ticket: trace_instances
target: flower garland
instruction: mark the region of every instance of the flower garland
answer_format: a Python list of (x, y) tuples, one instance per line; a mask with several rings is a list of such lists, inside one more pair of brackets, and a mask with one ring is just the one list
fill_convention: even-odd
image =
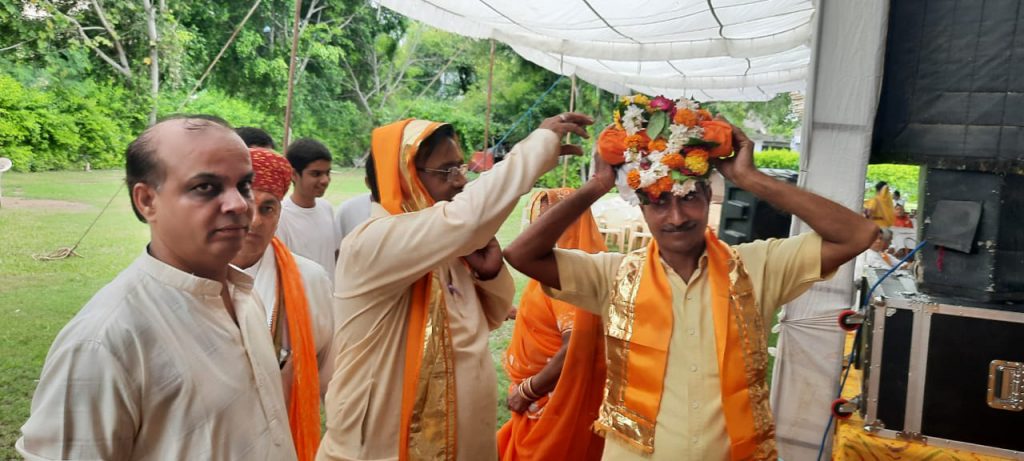
[(692, 191), (697, 181), (706, 179), (711, 171), (711, 160), (727, 158), (733, 155), (731, 125), (721, 120), (716, 120), (695, 101), (683, 98), (672, 100), (663, 96), (652, 98), (642, 95), (624, 96), (614, 111), (613, 123), (601, 133), (598, 140), (598, 152), (606, 162), (614, 166), (622, 165), (625, 172), (625, 182), (642, 200), (656, 201), (666, 192), (682, 196)]

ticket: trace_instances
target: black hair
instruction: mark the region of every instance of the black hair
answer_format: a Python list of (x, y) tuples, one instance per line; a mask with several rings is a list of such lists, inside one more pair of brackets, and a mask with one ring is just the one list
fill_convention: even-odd
[(895, 190), (893, 194), (894, 197), (902, 195), (901, 194), (899, 190)]
[(442, 142), (449, 139), (456, 140), (456, 134), (453, 126), (449, 124), (443, 124), (434, 131), (426, 138), (421, 142), (416, 155), (416, 163), (422, 165)]
[(263, 129), (255, 127), (240, 127), (235, 129), (235, 131), (242, 139), (248, 147), (261, 147), (276, 150), (276, 145), (272, 137)]
[(166, 177), (166, 172), (162, 163), (157, 156), (156, 147), (152, 141), (152, 132), (156, 126), (167, 121), (176, 120), (185, 120), (185, 129), (191, 131), (204, 130), (213, 127), (231, 128), (224, 119), (216, 116), (204, 114), (175, 114), (164, 118), (145, 130), (128, 145), (125, 152), (126, 183), (133, 212), (140, 222), (147, 222), (132, 199), (132, 191), (135, 184), (142, 183), (155, 187), (160, 186)]
[(379, 187), (377, 181), (375, 163), (372, 149), (367, 158), (365, 166), (366, 176), (366, 183), (370, 190), (372, 199), (375, 202), (380, 203), (380, 196)]
[(309, 138), (303, 138), (295, 141), (286, 147), (286, 157), (289, 162), (296, 173), (301, 175), (308, 165), (316, 161), (323, 160), (332, 161), (332, 156), (328, 148), (322, 143), (316, 140)]
[(880, 181), (875, 184), (875, 187), (876, 193), (881, 191), (882, 188), (888, 185), (889, 184), (885, 181)]

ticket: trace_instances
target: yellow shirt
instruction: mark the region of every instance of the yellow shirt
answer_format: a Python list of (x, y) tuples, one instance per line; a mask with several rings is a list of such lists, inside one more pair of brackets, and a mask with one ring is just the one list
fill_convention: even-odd
[[(655, 428), (654, 453), (648, 456), (627, 447), (612, 438), (607, 439), (603, 458), (611, 460), (729, 460), (729, 443), (722, 406), (709, 285), (706, 273), (707, 257), (705, 253), (689, 281), (685, 281), (666, 264), (665, 268), (672, 288), (673, 322), (663, 394)], [(814, 232), (790, 238), (753, 242), (735, 247), (753, 284), (758, 307), (761, 311), (766, 325), (771, 325), (777, 308), (803, 293), (815, 282), (822, 280), (820, 269), (821, 238)], [(586, 254), (580, 251), (555, 249), (562, 290), (545, 289), (552, 297), (568, 302), (606, 318), (616, 274), (625, 255), (617, 253)]]

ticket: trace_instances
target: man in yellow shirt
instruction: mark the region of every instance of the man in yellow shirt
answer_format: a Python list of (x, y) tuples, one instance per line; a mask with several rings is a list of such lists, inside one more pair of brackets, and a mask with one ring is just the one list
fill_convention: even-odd
[[(595, 428), (606, 435), (604, 459), (707, 460), (775, 459), (774, 428), (768, 403), (766, 337), (773, 312), (870, 246), (878, 230), (871, 222), (834, 202), (761, 174), (753, 165), (753, 143), (738, 129), (683, 100), (670, 104), (633, 97), (599, 141), (600, 160), (594, 177), (571, 197), (551, 209), (506, 249), (505, 258), (517, 269), (540, 282), (553, 297), (600, 314), (604, 320), (608, 361), (605, 397)], [(644, 217), (655, 239), (650, 246), (627, 255), (608, 253), (592, 255), (578, 251), (554, 249), (556, 239), (575, 219), (615, 184), (616, 173), (607, 162), (625, 164), (629, 186), (641, 200)], [(706, 229), (711, 192), (706, 180), (711, 165), (740, 187), (807, 222), (815, 232), (786, 239), (775, 239), (728, 247)]]

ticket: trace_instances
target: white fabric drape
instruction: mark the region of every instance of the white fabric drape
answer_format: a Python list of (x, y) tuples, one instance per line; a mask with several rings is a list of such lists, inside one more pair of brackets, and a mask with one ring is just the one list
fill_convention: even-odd
[(380, 4), (416, 20), (458, 34), (478, 38), (492, 38), (508, 44), (521, 56), (555, 73), (577, 76), (603, 89), (620, 94), (639, 92), (677, 97), (686, 96), (704, 100), (766, 100), (781, 92), (802, 90), (806, 79), (814, 6), (811, 0), (642, 0), (627, 2), (603, 0), (570, 0), (563, 2), (534, 0), (379, 0)]
[[(869, 160), (874, 122), (880, 90), (888, 16), (888, 0), (869, 0), (854, 2), (839, 0), (822, 0), (818, 5), (820, 25), (813, 41), (814, 47), (808, 88), (800, 185), (857, 211), (862, 209), (866, 166)], [(818, 452), (838, 386), (844, 334), (837, 325), (838, 313), (854, 304), (854, 263), (850, 262), (842, 267), (831, 281), (818, 284), (807, 293), (787, 306), (779, 337), (772, 387), (772, 404), (777, 420), (777, 440), (781, 458), (788, 460), (813, 460)], [(796, 222), (793, 227), (794, 234), (809, 230), (805, 223)], [(830, 438), (823, 458), (828, 459)]]

